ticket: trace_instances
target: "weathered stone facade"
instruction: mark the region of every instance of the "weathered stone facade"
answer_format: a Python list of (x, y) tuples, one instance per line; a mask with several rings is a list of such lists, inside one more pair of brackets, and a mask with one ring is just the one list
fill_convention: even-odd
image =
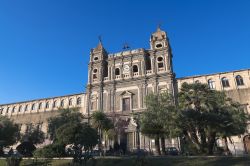
[[(198, 81), (202, 83), (208, 83), (210, 88), (225, 91), (230, 97), (244, 105), (246, 111), (250, 112), (250, 108), (248, 104), (250, 103), (250, 70), (242, 70), (205, 75), (195, 76), (180, 78), (176, 78), (173, 70), (171, 49), (167, 34), (158, 27), (157, 31), (150, 36), (150, 49), (145, 49), (141, 48), (133, 50), (125, 50), (121, 52), (113, 54), (108, 54), (100, 41), (98, 46), (90, 51), (90, 60), (88, 66), (88, 84), (85, 93), (71, 95), (16, 103), (0, 105), (1, 114), (10, 117), (17, 123), (22, 125), (21, 130), (24, 131), (27, 126), (31, 124), (36, 124), (41, 125), (42, 130), (46, 132), (47, 128), (47, 119), (58, 114), (58, 108), (79, 107), (81, 112), (86, 116), (90, 116), (95, 111), (99, 110), (105, 112), (110, 116), (114, 116), (118, 117), (125, 122), (124, 132), (120, 139), (121, 141), (125, 141), (128, 149), (134, 149), (139, 142), (141, 148), (149, 149), (154, 147), (154, 142), (141, 134), (136, 132), (136, 125), (131, 117), (132, 113), (139, 113), (146, 109), (144, 99), (147, 94), (152, 93), (156, 93), (167, 90), (175, 96), (183, 82), (192, 83)], [(242, 137), (237, 139), (237, 147), (239, 152), (247, 150), (242, 142), (249, 137)], [(167, 146), (178, 146), (178, 140), (171, 140), (166, 143)]]

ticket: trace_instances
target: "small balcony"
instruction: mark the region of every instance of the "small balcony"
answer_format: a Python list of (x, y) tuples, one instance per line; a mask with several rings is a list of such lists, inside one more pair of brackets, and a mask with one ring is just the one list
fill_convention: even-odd
[(146, 73), (148, 75), (152, 74), (152, 70), (147, 70)]
[(158, 72), (164, 72), (164, 68), (158, 68)]
[(128, 74), (123, 74), (124, 79), (125, 78), (129, 78), (131, 76)]
[(134, 72), (133, 75), (135, 77), (139, 76), (139, 72)]
[(121, 76), (120, 75), (116, 75), (115, 78), (116, 79), (121, 79)]

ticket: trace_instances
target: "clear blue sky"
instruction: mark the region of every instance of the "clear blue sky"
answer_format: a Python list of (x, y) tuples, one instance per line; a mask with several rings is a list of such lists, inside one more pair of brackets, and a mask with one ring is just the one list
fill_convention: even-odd
[(178, 77), (250, 68), (250, 0), (143, 0), (92, 0), (86, 1), (78, 0), (0, 0), (0, 103), (5, 103), (83, 92), (87, 81), (87, 67), (90, 49), (96, 46), (98, 42), (98, 35), (102, 35), (104, 46), (110, 52), (116, 52), (121, 51), (123, 43), (127, 42), (133, 48), (149, 48), (149, 38), (151, 33), (155, 31), (158, 23), (162, 23), (162, 28), (167, 31), (173, 51), (174, 69)]

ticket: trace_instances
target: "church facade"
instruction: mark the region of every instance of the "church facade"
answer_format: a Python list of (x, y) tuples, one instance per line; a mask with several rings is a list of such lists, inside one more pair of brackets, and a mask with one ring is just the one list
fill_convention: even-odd
[[(88, 82), (86, 92), (82, 93), (56, 97), (40, 99), (29, 101), (14, 103), (0, 105), (1, 115), (8, 116), (21, 126), (21, 131), (25, 131), (31, 125), (38, 125), (45, 132), (47, 132), (47, 119), (58, 114), (59, 108), (79, 108), (80, 112), (88, 118), (93, 112), (99, 110), (104, 112), (109, 116), (118, 117), (119, 121), (123, 122), (122, 130), (120, 140), (126, 144), (128, 150), (136, 149), (138, 145), (144, 149), (154, 149), (154, 141), (138, 132), (137, 131), (136, 123), (133, 122), (132, 114), (138, 114), (147, 109), (144, 100), (146, 95), (150, 93), (159, 93), (167, 90), (175, 96), (183, 82), (192, 83), (199, 82), (208, 84), (211, 89), (225, 91), (227, 95), (236, 101), (240, 102), (244, 107), (246, 111), (250, 112), (250, 69), (204, 75), (176, 78), (173, 69), (171, 47), (166, 33), (159, 28), (150, 37), (150, 49), (141, 48), (133, 50), (127, 50), (109, 55), (100, 41), (96, 48), (90, 50), (90, 58), (88, 66)], [(236, 153), (250, 152), (250, 135), (246, 133), (245, 135), (234, 138), (236, 147)], [(178, 140), (168, 140), (166, 146), (179, 146)]]

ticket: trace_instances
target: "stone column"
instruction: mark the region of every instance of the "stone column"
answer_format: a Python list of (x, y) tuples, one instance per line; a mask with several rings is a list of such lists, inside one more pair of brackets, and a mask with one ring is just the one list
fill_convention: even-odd
[(112, 110), (111, 104), (112, 90), (110, 89), (106, 90), (108, 91), (107, 104), (107, 112), (111, 112)]
[(130, 72), (129, 70), (130, 77), (133, 77), (133, 61), (132, 63), (133, 60), (131, 56), (129, 67), (130, 67)]
[(156, 68), (155, 63), (155, 56), (154, 54), (152, 59), (151, 57), (151, 65), (152, 73), (154, 73), (155, 75), (156, 71), (155, 66)]
[(89, 66), (88, 71), (88, 83), (89, 85), (91, 81), (92, 83), (91, 79), (92, 77), (91, 70), (92, 70)]
[(145, 63), (145, 57), (142, 62), (141, 60), (141, 75), (144, 76), (145, 76), (146, 72)]
[(139, 103), (139, 108), (143, 108), (143, 97), (144, 99), (143, 90), (143, 85), (141, 85), (143, 84), (139, 85), (138, 90), (139, 88), (139, 94), (137, 95), (141, 96), (138, 98), (140, 98)]

